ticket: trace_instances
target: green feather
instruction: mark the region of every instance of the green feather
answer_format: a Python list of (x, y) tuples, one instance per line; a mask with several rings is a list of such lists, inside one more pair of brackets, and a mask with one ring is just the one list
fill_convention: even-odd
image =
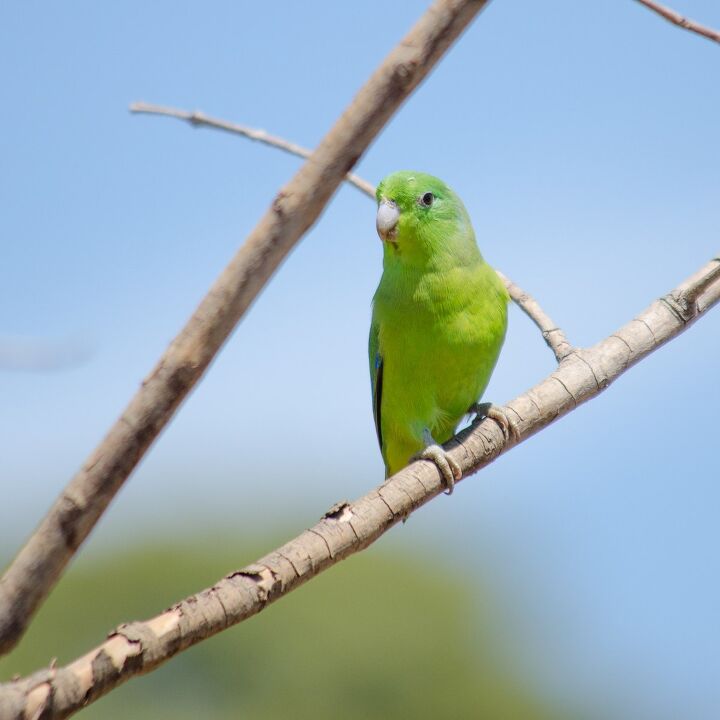
[(377, 188), (378, 203), (392, 201), (400, 212), (394, 236), (384, 242), (383, 274), (374, 297), (369, 354), (374, 413), (378, 437), (388, 476), (400, 470), (424, 447), (423, 430), (429, 429), (437, 443), (447, 442), (455, 433), (458, 424), (484, 392), (499, 355), (506, 331), (508, 293), (495, 272), (484, 260), (478, 248), (471, 222), (463, 203), (448, 186), (434, 176), (402, 170), (387, 177)]

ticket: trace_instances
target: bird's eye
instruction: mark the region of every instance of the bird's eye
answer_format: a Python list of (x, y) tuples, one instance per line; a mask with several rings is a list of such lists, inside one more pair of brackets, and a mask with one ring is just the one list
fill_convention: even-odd
[(434, 203), (435, 197), (432, 192), (426, 192), (420, 199), (423, 206), (429, 207)]

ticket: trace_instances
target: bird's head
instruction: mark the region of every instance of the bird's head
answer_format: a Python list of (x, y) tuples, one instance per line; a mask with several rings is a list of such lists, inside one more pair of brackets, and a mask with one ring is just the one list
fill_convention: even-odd
[(440, 254), (457, 253), (465, 255), (470, 247), (477, 253), (473, 230), (466, 210), (460, 198), (441, 180), (428, 174), (410, 171), (398, 171), (386, 177), (377, 187), (376, 194), (378, 205), (376, 221), (377, 232), (385, 246), (385, 252), (402, 257), (405, 262), (425, 263)]

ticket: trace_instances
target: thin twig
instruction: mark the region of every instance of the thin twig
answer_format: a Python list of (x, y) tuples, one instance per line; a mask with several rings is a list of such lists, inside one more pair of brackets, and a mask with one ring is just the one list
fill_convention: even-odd
[[(50, 667), (31, 676), (0, 685), (0, 717), (7, 720), (41, 716), (45, 720), (67, 717), (136, 675), (149, 672), (183, 650), (257, 614), (267, 606), (335, 564), (375, 542), (384, 533), (445, 489), (436, 465), (418, 460), (357, 501), (337, 503), (314, 527), (244, 569), (233, 572), (210, 587), (149, 620), (121, 625), (99, 646), (63, 668)], [(719, 259), (715, 259), (684, 283), (597, 345), (574, 352), (547, 378), (506, 406), (516, 417), (521, 442), (600, 393), (629, 368), (685, 330), (720, 299)], [(483, 468), (510, 448), (494, 420), (486, 419), (462, 432), (445, 446), (462, 468), (464, 477)], [(668, 297), (690, 308), (686, 318), (679, 317), (665, 302)], [(689, 297), (696, 297), (692, 303), (682, 301)]]
[(395, 112), (489, 0), (436, 0), (402, 41), (392, 51), (357, 94), (353, 101), (289, 183), (280, 191), (266, 213), (207, 294), (180, 334), (176, 337), (99, 446), (61, 494), (0, 581), (0, 652), (7, 652), (17, 643), (35, 612), (121, 486), (208, 367), (238, 322), (293, 246), (314, 223), (341, 181)]
[(545, 341), (555, 355), (559, 364), (561, 362), (576, 349), (568, 341), (564, 332), (549, 316), (541, 307), (535, 298), (521, 288), (501, 272), (495, 271), (503, 281), (512, 299), (530, 318), (540, 330)]
[(640, 3), (670, 22), (689, 31), (693, 32), (711, 40), (720, 43), (720, 32), (691, 20), (686, 18), (675, 11), (652, 0), (636, 0)]
[[(269, 134), (262, 130), (216, 118), (211, 118), (198, 111), (191, 112), (171, 107), (141, 102), (135, 102), (130, 107), (131, 112), (172, 117), (195, 124), (200, 124), (245, 137), (302, 157), (307, 157), (311, 151), (279, 136)], [(563, 331), (553, 322), (534, 298), (501, 272), (496, 271), (504, 283), (512, 299), (538, 327), (543, 337), (559, 362), (575, 349), (568, 341)], [(375, 187), (369, 182), (355, 174), (347, 174), (345, 180), (353, 185), (373, 200), (375, 199)]]
[[(300, 145), (270, 134), (263, 130), (207, 116), (200, 111), (187, 111), (171, 107), (142, 102), (136, 102), (131, 104), (129, 109), (131, 113), (157, 115), (161, 115), (178, 119), (187, 122), (196, 127), (208, 127), (243, 136), (251, 140), (271, 146), (293, 155), (307, 159), (311, 156), (312, 151)], [(375, 194), (375, 189), (373, 185), (353, 173), (347, 173), (345, 180), (362, 192), (374, 198)]]

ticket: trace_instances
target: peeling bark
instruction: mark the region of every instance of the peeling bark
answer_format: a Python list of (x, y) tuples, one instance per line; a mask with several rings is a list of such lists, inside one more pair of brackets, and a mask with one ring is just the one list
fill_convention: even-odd
[(360, 157), (393, 114), (489, 0), (436, 0), (402, 41), (394, 48), (290, 182), (281, 190), (266, 213), (132, 399), (124, 413), (62, 493), (0, 580), (0, 653), (9, 651), (19, 640), (32, 617), (107, 506), (217, 354), (237, 323), (296, 242), (313, 225), (350, 167)]
[[(394, 525), (446, 489), (435, 464), (419, 460), (388, 479), (385, 483), (354, 502), (339, 501), (313, 527), (246, 568), (231, 573), (210, 588), (190, 597), (150, 620), (120, 625), (103, 644), (62, 669), (51, 668), (0, 686), (0, 718), (7, 720), (65, 718), (137, 674), (147, 673), (181, 651), (262, 611), (265, 607), (343, 559), (369, 546)], [(667, 295), (651, 304), (646, 310), (593, 348), (573, 350), (547, 378), (506, 405), (516, 416), (521, 442), (607, 388), (621, 373), (682, 332), (720, 300), (720, 256)], [(483, 468), (508, 449), (500, 426), (487, 418), (462, 432), (445, 446), (463, 468), (463, 479)]]

